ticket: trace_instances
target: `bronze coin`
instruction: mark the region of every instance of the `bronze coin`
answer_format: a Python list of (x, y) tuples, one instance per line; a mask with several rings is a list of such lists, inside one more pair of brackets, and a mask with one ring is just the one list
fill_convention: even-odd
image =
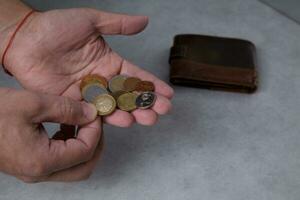
[(107, 94), (108, 92), (103, 86), (102, 84), (96, 83), (91, 83), (84, 86), (81, 91), (82, 97), (84, 100), (91, 103), (98, 95), (103, 94)]
[(138, 83), (142, 81), (138, 78), (134, 77), (130, 77), (126, 79), (123, 86), (125, 91), (130, 92), (134, 91), (135, 90)]
[(123, 91), (123, 87), (124, 83), (127, 78), (127, 76), (123, 75), (116, 75), (118, 76), (114, 76), (109, 82), (109, 86), (108, 86), (110, 91), (113, 93), (113, 92), (122, 91)]
[(117, 104), (119, 108), (120, 109), (124, 111), (130, 112), (131, 111), (135, 110), (136, 108), (136, 102), (135, 104), (137, 96), (137, 95), (133, 93), (126, 93), (120, 96), (119, 97), (117, 101)]
[(154, 84), (152, 82), (148, 81), (142, 81), (138, 83), (137, 84), (135, 90), (141, 92), (154, 92), (155, 88)]
[(136, 106), (141, 109), (147, 109), (151, 107), (155, 104), (156, 99), (156, 95), (154, 93), (150, 92), (144, 92), (142, 93), (137, 97), (136, 102)]
[(104, 88), (107, 88), (108, 87), (108, 83), (106, 79), (102, 76), (95, 74), (91, 74), (93, 75), (88, 75), (83, 78), (80, 85), (80, 89), (82, 90), (85, 85), (94, 83), (98, 83), (104, 86)]
[(109, 115), (115, 111), (116, 107), (116, 102), (114, 98), (110, 95), (106, 94), (100, 94), (102, 95), (98, 95), (93, 101), (93, 103), (96, 107), (98, 112), (98, 115), (103, 116)]

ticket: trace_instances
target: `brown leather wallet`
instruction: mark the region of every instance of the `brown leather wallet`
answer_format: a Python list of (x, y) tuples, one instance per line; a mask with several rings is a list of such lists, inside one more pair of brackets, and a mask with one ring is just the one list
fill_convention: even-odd
[(171, 66), (170, 75), (170, 82), (174, 84), (187, 86), (230, 91), (251, 93), (255, 91), (257, 87), (256, 54), (256, 49), (254, 44), (249, 41), (239, 39), (225, 38), (200, 35), (186, 34), (174, 36), (174, 44), (171, 50), (169, 62)]

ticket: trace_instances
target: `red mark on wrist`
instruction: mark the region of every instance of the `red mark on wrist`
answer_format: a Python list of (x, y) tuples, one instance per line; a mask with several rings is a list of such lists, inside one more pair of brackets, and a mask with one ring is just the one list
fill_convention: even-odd
[(10, 48), (14, 40), (14, 39), (19, 31), (25, 23), (28, 18), (35, 12), (35, 10), (31, 10), (20, 22), (10, 38), (8, 43), (4, 51), (2, 58), (2, 64), (4, 71), (8, 74), (12, 76), (12, 75), (7, 69), (5, 66), (5, 59)]

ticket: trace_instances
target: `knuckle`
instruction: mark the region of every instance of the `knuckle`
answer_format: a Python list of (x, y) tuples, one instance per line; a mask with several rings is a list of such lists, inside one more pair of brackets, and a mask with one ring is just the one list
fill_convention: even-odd
[(72, 104), (69, 99), (65, 98), (64, 98), (62, 102), (59, 103), (60, 113), (62, 117), (63, 115), (63, 121), (66, 122), (70, 121), (76, 113), (76, 110)]
[(30, 113), (35, 114), (40, 112), (43, 108), (43, 100), (41, 96), (32, 93), (26, 92), (21, 92), (18, 98), (23, 100), (23, 105), (27, 105), (23, 108)]
[(94, 154), (94, 148), (92, 147), (87, 147), (83, 150), (82, 151), (84, 152), (82, 152), (84, 160), (84, 161), (88, 161), (92, 159)]
[(42, 176), (46, 175), (48, 171), (47, 167), (43, 161), (42, 160), (38, 160), (36, 159), (32, 161), (27, 163), (26, 165), (25, 163), (23, 170), (25, 172), (23, 173), (27, 175), (36, 177), (37, 176)]
[(125, 34), (127, 33), (127, 29), (126, 24), (127, 23), (126, 20), (128, 19), (124, 18), (121, 18), (120, 21), (120, 31), (118, 32)]
[(27, 108), (31, 111), (35, 113), (39, 113), (40, 111), (44, 109), (43, 101), (41, 97), (37, 95), (33, 95), (31, 98), (31, 103), (27, 105), (31, 105)]
[(37, 163), (35, 166), (35, 168), (33, 170), (34, 175), (37, 176), (42, 176), (47, 174), (47, 168), (45, 167), (46, 166), (40, 163)]

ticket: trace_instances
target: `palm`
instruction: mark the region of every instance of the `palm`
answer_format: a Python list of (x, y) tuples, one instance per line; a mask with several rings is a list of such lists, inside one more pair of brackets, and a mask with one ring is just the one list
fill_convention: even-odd
[[(41, 40), (32, 41), (29, 48), (26, 44), (28, 40), (23, 38), (19, 42), (17, 48), (14, 52), (22, 55), (20, 59), (14, 59), (12, 65), (18, 68), (18, 74), (22, 74), (19, 79), (23, 86), (27, 88), (54, 94), (61, 94), (68, 93), (69, 89), (83, 76), (92, 72), (98, 67), (102, 68), (100, 73), (108, 74), (117, 73), (117, 68), (104, 67), (111, 64), (109, 58), (113, 54), (93, 25), (87, 17), (83, 18), (77, 14), (76, 10), (69, 10), (67, 11), (51, 11), (38, 16), (31, 21), (31, 25), (27, 28), (34, 28), (39, 27), (39, 31), (25, 30), (31, 32), (31, 38), (41, 38)], [(27, 47), (26, 51), (23, 50), (26, 45)], [(70, 96), (77, 99), (77, 96)], [(110, 70), (115, 72), (108, 72)]]
[[(109, 79), (116, 74), (123, 73), (154, 81), (158, 87), (156, 92), (161, 93), (160, 104), (151, 112), (148, 111), (148, 122), (144, 116), (147, 111), (137, 111), (131, 115), (122, 111), (118, 111), (113, 115), (107, 118), (108, 123), (122, 126), (126, 126), (135, 120), (143, 124), (150, 124), (156, 120), (155, 113), (164, 114), (169, 108), (169, 103), (164, 96), (170, 98), (172, 94), (172, 90), (165, 84), (152, 75), (146, 72), (124, 60), (114, 52), (110, 48), (101, 36), (101, 34), (132, 34), (140, 31), (145, 27), (146, 23), (145, 18), (135, 18), (131, 17), (98, 12), (88, 9), (69, 9), (71, 10), (52, 11), (35, 15), (25, 28), (20, 32), (14, 43), (9, 56), (13, 56), (12, 53), (17, 54), (19, 59), (9, 59), (8, 65), (13, 67), (11, 71), (25, 88), (37, 91), (54, 94), (67, 96), (78, 100), (81, 99), (79, 88), (79, 84), (82, 77), (91, 73), (97, 73)], [(95, 19), (95, 16), (103, 19)], [(124, 24), (126, 20), (128, 24)]]

